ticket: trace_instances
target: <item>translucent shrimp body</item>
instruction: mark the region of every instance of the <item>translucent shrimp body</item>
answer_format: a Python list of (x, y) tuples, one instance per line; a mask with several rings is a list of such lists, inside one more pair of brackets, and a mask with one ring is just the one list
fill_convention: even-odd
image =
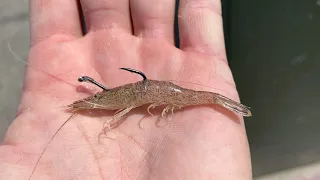
[(180, 109), (187, 106), (200, 105), (207, 105), (214, 104), (219, 105), (233, 112), (247, 117), (252, 115), (248, 107), (219, 94), (205, 91), (197, 91), (184, 88), (167, 81), (148, 80), (143, 73), (132, 69), (121, 68), (139, 74), (144, 78), (144, 80), (110, 89), (104, 87), (90, 78), (90, 82), (97, 83), (104, 90), (82, 100), (76, 101), (68, 106), (71, 110), (90, 109), (119, 110), (108, 123), (109, 124), (115, 123), (131, 110), (144, 105), (149, 104), (147, 111), (152, 115), (149, 110), (157, 106), (166, 105), (162, 112), (163, 117), (166, 113), (175, 109)]

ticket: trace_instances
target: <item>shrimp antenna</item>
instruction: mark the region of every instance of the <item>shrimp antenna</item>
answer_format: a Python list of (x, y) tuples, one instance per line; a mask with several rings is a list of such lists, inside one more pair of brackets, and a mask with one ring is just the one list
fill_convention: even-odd
[(147, 80), (147, 78), (145, 74), (140, 71), (134, 69), (128, 68), (120, 68), (120, 69), (128, 71), (134, 73), (141, 75), (143, 77), (143, 81)]
[(78, 78), (78, 81), (81, 82), (89, 82), (97, 86), (106, 91), (110, 90), (108, 89), (104, 86), (96, 81), (92, 78), (87, 76), (82, 76)]

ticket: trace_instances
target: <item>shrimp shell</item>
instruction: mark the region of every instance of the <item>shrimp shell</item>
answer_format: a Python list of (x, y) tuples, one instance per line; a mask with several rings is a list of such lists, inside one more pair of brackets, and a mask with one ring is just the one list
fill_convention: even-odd
[[(68, 106), (71, 110), (92, 109), (117, 110), (117, 112), (112, 119), (108, 121), (108, 126), (110, 129), (110, 124), (116, 123), (118, 121), (131, 110), (144, 105), (149, 104), (147, 111), (150, 115), (154, 115), (150, 111), (150, 109), (158, 106), (165, 105), (165, 107), (160, 115), (165, 116), (167, 112), (172, 111), (175, 109), (180, 109), (187, 106), (202, 105), (209, 105), (213, 104), (221, 106), (242, 116), (248, 117), (252, 116), (250, 108), (244, 105), (217, 93), (202, 91), (197, 91), (181, 87), (171, 82), (165, 81), (150, 80), (140, 74), (144, 79), (135, 83), (128, 84), (110, 89), (108, 89), (96, 82), (91, 78), (86, 76), (85, 78), (89, 79), (92, 83), (96, 84), (103, 89), (103, 91), (95, 94), (84, 99), (76, 101)], [(129, 71), (137, 73), (140, 72), (135, 70), (129, 69)]]

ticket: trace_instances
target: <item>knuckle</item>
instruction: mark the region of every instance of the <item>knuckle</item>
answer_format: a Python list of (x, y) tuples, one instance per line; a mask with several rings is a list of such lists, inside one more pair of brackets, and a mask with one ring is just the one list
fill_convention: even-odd
[(106, 2), (101, 4), (97, 3), (92, 3), (96, 5), (92, 5), (88, 7), (83, 8), (83, 14), (85, 15), (86, 21), (86, 26), (88, 30), (93, 31), (113, 29), (121, 29), (123, 28), (128, 30), (129, 26), (126, 22), (128, 21), (128, 17), (127, 10), (124, 6), (117, 5), (117, 3), (114, 3)]
[(185, 9), (189, 11), (196, 12), (204, 12), (208, 11), (220, 16), (222, 16), (221, 4), (220, 1), (214, 0), (186, 0), (185, 4), (184, 5), (183, 9)]

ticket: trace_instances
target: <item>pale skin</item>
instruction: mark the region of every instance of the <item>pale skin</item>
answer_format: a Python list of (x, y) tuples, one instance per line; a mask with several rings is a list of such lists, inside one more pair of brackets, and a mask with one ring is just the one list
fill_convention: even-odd
[[(78, 87), (81, 83), (77, 82), (78, 76), (89, 75), (107, 87), (113, 87), (141, 80), (140, 76), (118, 70), (122, 67), (138, 69), (146, 74), (149, 79), (184, 81), (197, 83), (212, 87), (211, 91), (217, 92), (237, 101), (239, 100), (234, 81), (227, 63), (222, 28), (221, 5), (219, 0), (180, 0), (179, 15), (179, 25), (181, 48), (177, 49), (174, 45), (173, 18), (175, 1), (171, 0), (125, 0), (82, 0), (81, 2), (88, 29), (88, 35), (82, 36), (76, 0), (50, 0), (42, 1), (30, 0), (31, 26), (31, 47), (25, 84), (17, 117), (9, 128), (0, 148), (0, 179), (28, 179), (41, 152), (57, 130), (71, 114), (64, 111), (63, 107), (89, 95)], [(115, 139), (102, 137), (99, 145), (98, 137), (104, 123), (113, 113), (107, 115), (99, 113), (80, 114), (71, 119), (59, 132), (49, 145), (30, 179), (183, 179), (226, 179), (247, 180), (251, 179), (251, 169), (250, 156), (243, 118), (223, 109), (208, 107), (194, 107), (176, 111), (174, 115), (167, 113), (165, 125), (157, 126), (156, 122), (162, 113), (152, 109), (153, 116), (148, 114), (146, 108), (140, 108), (129, 113), (125, 120), (109, 135), (118, 134)], [(95, 86), (86, 84), (88, 91), (102, 91)], [(200, 88), (193, 84), (182, 84), (188, 88)], [(129, 19), (132, 18), (132, 27)]]

